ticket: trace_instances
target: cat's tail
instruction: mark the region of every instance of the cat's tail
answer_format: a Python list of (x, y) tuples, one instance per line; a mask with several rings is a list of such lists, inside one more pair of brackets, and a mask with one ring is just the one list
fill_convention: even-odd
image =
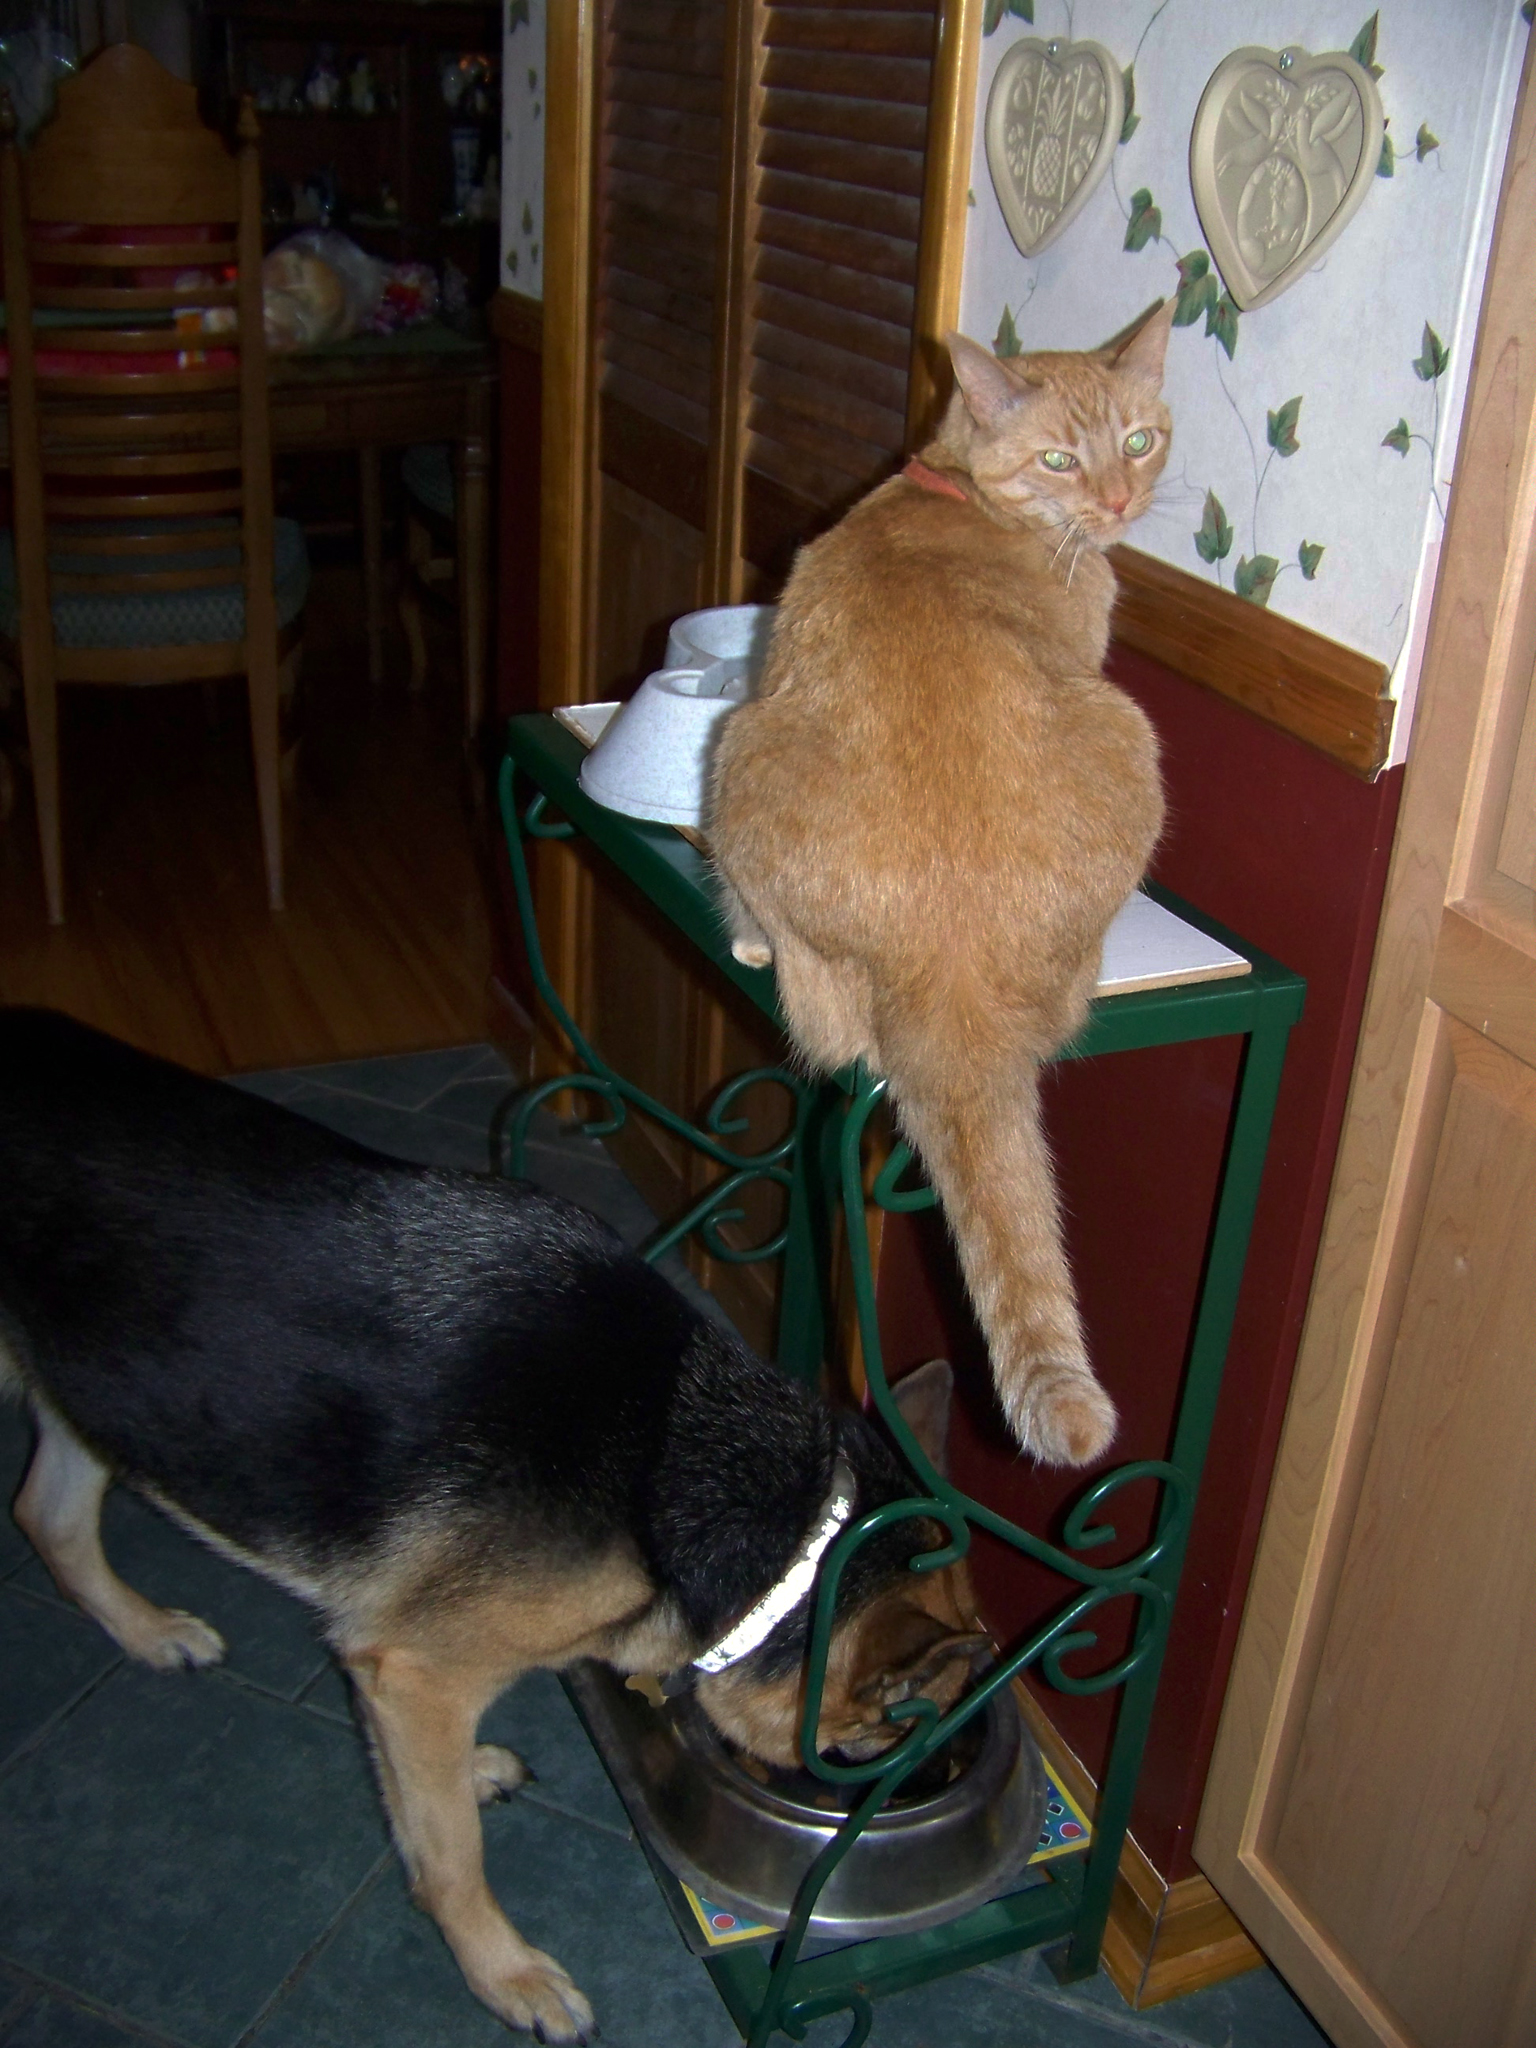
[(1083, 1465), (1107, 1449), (1116, 1428), (1115, 1407), (1091, 1370), (1064, 1246), (1053, 1170), (1041, 1127), (1037, 1066), (1032, 1059), (957, 1057), (941, 1064), (927, 1045), (906, 1061), (898, 1048), (882, 1048), (902, 1131), (917, 1153), (947, 1215), (973, 1306), (988, 1342), (994, 1380), (1008, 1422), (1021, 1445), (1044, 1464)]

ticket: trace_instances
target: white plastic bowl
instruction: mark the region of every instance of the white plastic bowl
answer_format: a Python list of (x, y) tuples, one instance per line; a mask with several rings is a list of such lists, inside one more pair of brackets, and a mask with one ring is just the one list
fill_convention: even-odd
[(684, 615), (673, 624), (669, 634), (665, 662), (666, 668), (703, 667), (721, 659), (738, 665), (741, 672), (754, 675), (761, 668), (776, 608), (766, 605), (719, 606)]
[(748, 677), (721, 661), (704, 668), (667, 668), (647, 677), (630, 701), (619, 708), (582, 764), (579, 786), (595, 801), (631, 817), (696, 828), (703, 823), (710, 747), (720, 723), (748, 695)]
[(765, 649), (774, 610), (767, 606), (714, 607), (678, 619), (669, 635), (666, 667), (650, 675), (613, 716), (582, 764), (579, 779), (583, 791), (597, 802), (628, 816), (697, 829), (705, 821), (710, 753), (722, 721), (747, 695)]

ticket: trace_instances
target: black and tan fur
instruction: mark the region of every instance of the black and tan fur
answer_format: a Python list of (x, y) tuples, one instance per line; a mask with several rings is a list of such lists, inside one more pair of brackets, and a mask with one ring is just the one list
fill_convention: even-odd
[[(100, 1548), (99, 1505), (113, 1478), (135, 1486), (196, 1534), (312, 1603), (356, 1689), (397, 1840), (418, 1900), (436, 1917), (474, 1992), (503, 2019), (554, 2042), (587, 2039), (592, 2009), (557, 1962), (521, 1940), (484, 1879), (477, 1804), (510, 1793), (527, 1775), (519, 1758), (474, 1739), (483, 1710), (524, 1671), (593, 1655), (629, 1672), (669, 1673), (717, 1638), (776, 1580), (819, 1513), (839, 1450), (857, 1475), (858, 1513), (909, 1490), (886, 1444), (861, 1416), (830, 1411), (697, 1311), (594, 1218), (521, 1183), (409, 1167), (366, 1151), (289, 1112), (161, 1063), (45, 1011), (0, 1011), (0, 1380), (29, 1398), (40, 1437), (14, 1513), (60, 1585), (132, 1655), (162, 1669), (217, 1661), (224, 1644), (202, 1620), (155, 1607), (117, 1579)], [(957, 1573), (910, 1573), (909, 1557), (936, 1534), (910, 1522), (860, 1551), (844, 1578), (819, 1740), (867, 1754), (891, 1740), (885, 1707), (922, 1689), (945, 1704), (960, 1692), (975, 1638)], [(793, 1762), (806, 1614), (801, 1608), (748, 1661), (699, 1684), (699, 1699), (725, 1733), (768, 1761)]]

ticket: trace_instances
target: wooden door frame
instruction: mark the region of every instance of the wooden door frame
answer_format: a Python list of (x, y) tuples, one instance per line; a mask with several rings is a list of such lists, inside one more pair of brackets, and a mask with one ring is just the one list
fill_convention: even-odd
[[(1506, 163), (1395, 850), (1328, 1219), (1261, 1542), (1194, 1847), (1197, 1861), (1328, 2032), (1342, 2044), (1401, 2041), (1401, 2030), (1349, 1959), (1320, 1936), (1270, 1858), (1359, 1495), (1433, 1158), (1436, 1102), (1448, 1085), (1436, 991), (1437, 951), (1467, 918), (1454, 901), (1469, 885), (1478, 801), (1494, 772), (1495, 744), (1515, 696), (1527, 690), (1536, 648), (1536, 101), (1529, 51)], [(1482, 1029), (1499, 1037), (1497, 1014)]]
[(562, 0), (549, 10), (545, 59), (545, 197), (543, 292), (540, 561), (540, 704), (545, 707), (582, 701), (592, 661), (591, 591), (587, 570), (594, 527), (597, 460), (596, 355), (593, 332), (596, 206), (594, 149), (601, 0)]

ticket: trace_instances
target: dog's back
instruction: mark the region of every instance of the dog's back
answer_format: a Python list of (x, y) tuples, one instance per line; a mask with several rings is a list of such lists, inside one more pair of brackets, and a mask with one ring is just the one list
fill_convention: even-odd
[(763, 1371), (593, 1217), (521, 1183), (421, 1169), (382, 1158), (276, 1106), (150, 1058), (50, 1012), (0, 1011), (0, 1307), (21, 1372), (111, 1466), (249, 1551), (317, 1566), (364, 1550), (426, 1503), (510, 1519), (536, 1544), (602, 1545), (633, 1520), (636, 1487), (662, 1462), (676, 1379), (696, 1353), (741, 1352), (730, 1362)]

